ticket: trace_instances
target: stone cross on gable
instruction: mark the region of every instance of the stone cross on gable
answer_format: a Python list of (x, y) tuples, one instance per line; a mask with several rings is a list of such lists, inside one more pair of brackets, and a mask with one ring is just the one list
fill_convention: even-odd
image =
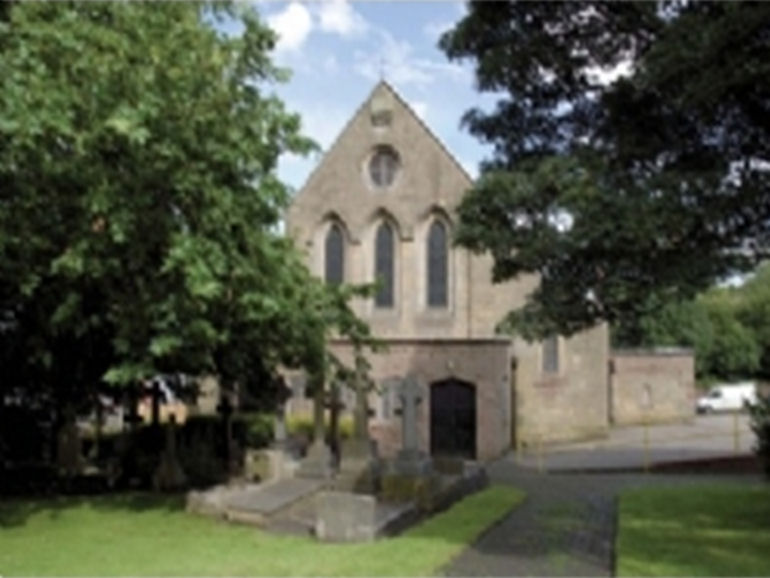
[(414, 376), (411, 375), (406, 377), (398, 387), (398, 394), (401, 401), (402, 415), (402, 449), (406, 451), (416, 451), (418, 447), (417, 408), (423, 397), (423, 392), (420, 385)]

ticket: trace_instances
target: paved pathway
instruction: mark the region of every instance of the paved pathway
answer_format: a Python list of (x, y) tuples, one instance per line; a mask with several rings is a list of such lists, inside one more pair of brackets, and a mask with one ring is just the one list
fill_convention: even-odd
[[(526, 500), (445, 568), (443, 574), (449, 576), (612, 576), (614, 567), (614, 538), (616, 530), (616, 499), (620, 490), (634, 486), (709, 483), (726, 477), (638, 474), (542, 474), (518, 466), (511, 456), (490, 465), (489, 472), (492, 482), (513, 485), (527, 492)], [(756, 482), (759, 478), (740, 476), (744, 482)]]
[(748, 415), (718, 415), (698, 416), (688, 423), (652, 425), (647, 431), (641, 426), (613, 427), (607, 437), (584, 442), (568, 443), (545, 447), (541, 456), (536, 456), (536, 448), (530, 448), (519, 457), (521, 464), (533, 467), (543, 466), (548, 471), (641, 469), (645, 462), (654, 463), (704, 459), (750, 453), (756, 439), (749, 426)]

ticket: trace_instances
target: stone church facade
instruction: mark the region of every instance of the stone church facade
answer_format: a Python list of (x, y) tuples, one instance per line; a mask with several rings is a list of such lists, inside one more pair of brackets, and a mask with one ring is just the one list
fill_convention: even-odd
[[(392, 455), (400, 448), (400, 422), (394, 385), (407, 375), (414, 375), (425, 391), (419, 410), (420, 444), (428, 453), (461, 455), (482, 460), (492, 459), (514, 446), (583, 438), (605, 434), (608, 427), (607, 370), (609, 354), (607, 328), (603, 325), (568, 339), (554, 337), (538, 344), (495, 334), (495, 327), (508, 311), (521, 305), (538, 281), (533, 277), (493, 285), (491, 256), (474, 254), (452, 244), (457, 206), (473, 181), (441, 143), (389, 85), (381, 81), (357, 111), (297, 195), (287, 214), (287, 231), (306, 254), (310, 270), (331, 283), (380, 283), (376, 297), (354, 303), (354, 308), (388, 348), (370, 357), (371, 375), (379, 389), (370, 401), (374, 411), (369, 427), (382, 455)], [(345, 341), (335, 341), (330, 346), (344, 359), (352, 354)]]

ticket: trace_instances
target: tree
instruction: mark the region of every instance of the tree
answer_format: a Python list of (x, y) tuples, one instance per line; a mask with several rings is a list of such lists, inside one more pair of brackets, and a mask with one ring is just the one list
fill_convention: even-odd
[(758, 374), (763, 346), (753, 325), (763, 325), (761, 319), (762, 310), (747, 299), (747, 295), (755, 289), (745, 286), (738, 288), (713, 288), (690, 301), (667, 303), (643, 316), (632, 326), (613, 326), (613, 344), (622, 347), (680, 347), (690, 347), (695, 351), (696, 374), (701, 380), (719, 379), (728, 380), (749, 378)]
[[(314, 145), (300, 134), (300, 122), (270, 91), (270, 85), (286, 77), (268, 58), (276, 36), (258, 20), (254, 9), (227, 4), (12, 3), (0, 19), (0, 212), (0, 357), (5, 371), (13, 371), (0, 398), (11, 388), (55, 397), (59, 402), (83, 400), (105, 382), (124, 387), (160, 373), (216, 373), (226, 386), (264, 387), (279, 364), (319, 364), (324, 357), (324, 336), (333, 329), (362, 342), (368, 339), (368, 330), (346, 305), (355, 288), (328, 289), (310, 275), (293, 245), (274, 232), (289, 193), (274, 173), (278, 157), (284, 152), (307, 153)], [(227, 36), (210, 25), (219, 18), (237, 19), (244, 27), (242, 36)]]
[(623, 326), (617, 325), (612, 328), (612, 341), (614, 347), (688, 347), (693, 349), (695, 356), (695, 373), (700, 379), (709, 375), (711, 354), (714, 344), (714, 329), (708, 311), (701, 301), (693, 300), (681, 303), (669, 303), (642, 317), (633, 326)]
[(736, 314), (740, 322), (751, 331), (760, 349), (760, 361), (758, 375), (766, 380), (770, 378), (770, 264), (765, 264), (757, 270), (757, 273), (740, 288), (740, 298)]
[(471, 3), (468, 15), (441, 38), (440, 45), (450, 59), (472, 59), (479, 89), (500, 96), (493, 111), (469, 110), (463, 121), (474, 135), (493, 146), (493, 156), (482, 165), (482, 176), (460, 205), (457, 242), (477, 251), (490, 251), (494, 259), (493, 278), (499, 281), (530, 273), (538, 274), (542, 282), (522, 309), (511, 313), (504, 325), (530, 337), (556, 332), (570, 334), (602, 320), (627, 324), (667, 302), (685, 300), (732, 273), (748, 271), (768, 252), (770, 214), (770, 5), (763, 3), (660, 2), (656, 3), (554, 2)]

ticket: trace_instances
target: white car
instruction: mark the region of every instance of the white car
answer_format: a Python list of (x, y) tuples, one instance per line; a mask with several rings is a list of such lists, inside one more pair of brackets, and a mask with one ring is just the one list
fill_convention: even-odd
[(696, 411), (699, 413), (709, 413), (723, 411), (738, 411), (743, 409), (748, 404), (755, 404), (757, 400), (756, 384), (752, 382), (745, 382), (734, 384), (723, 384), (712, 387), (707, 395), (699, 398), (696, 405)]

